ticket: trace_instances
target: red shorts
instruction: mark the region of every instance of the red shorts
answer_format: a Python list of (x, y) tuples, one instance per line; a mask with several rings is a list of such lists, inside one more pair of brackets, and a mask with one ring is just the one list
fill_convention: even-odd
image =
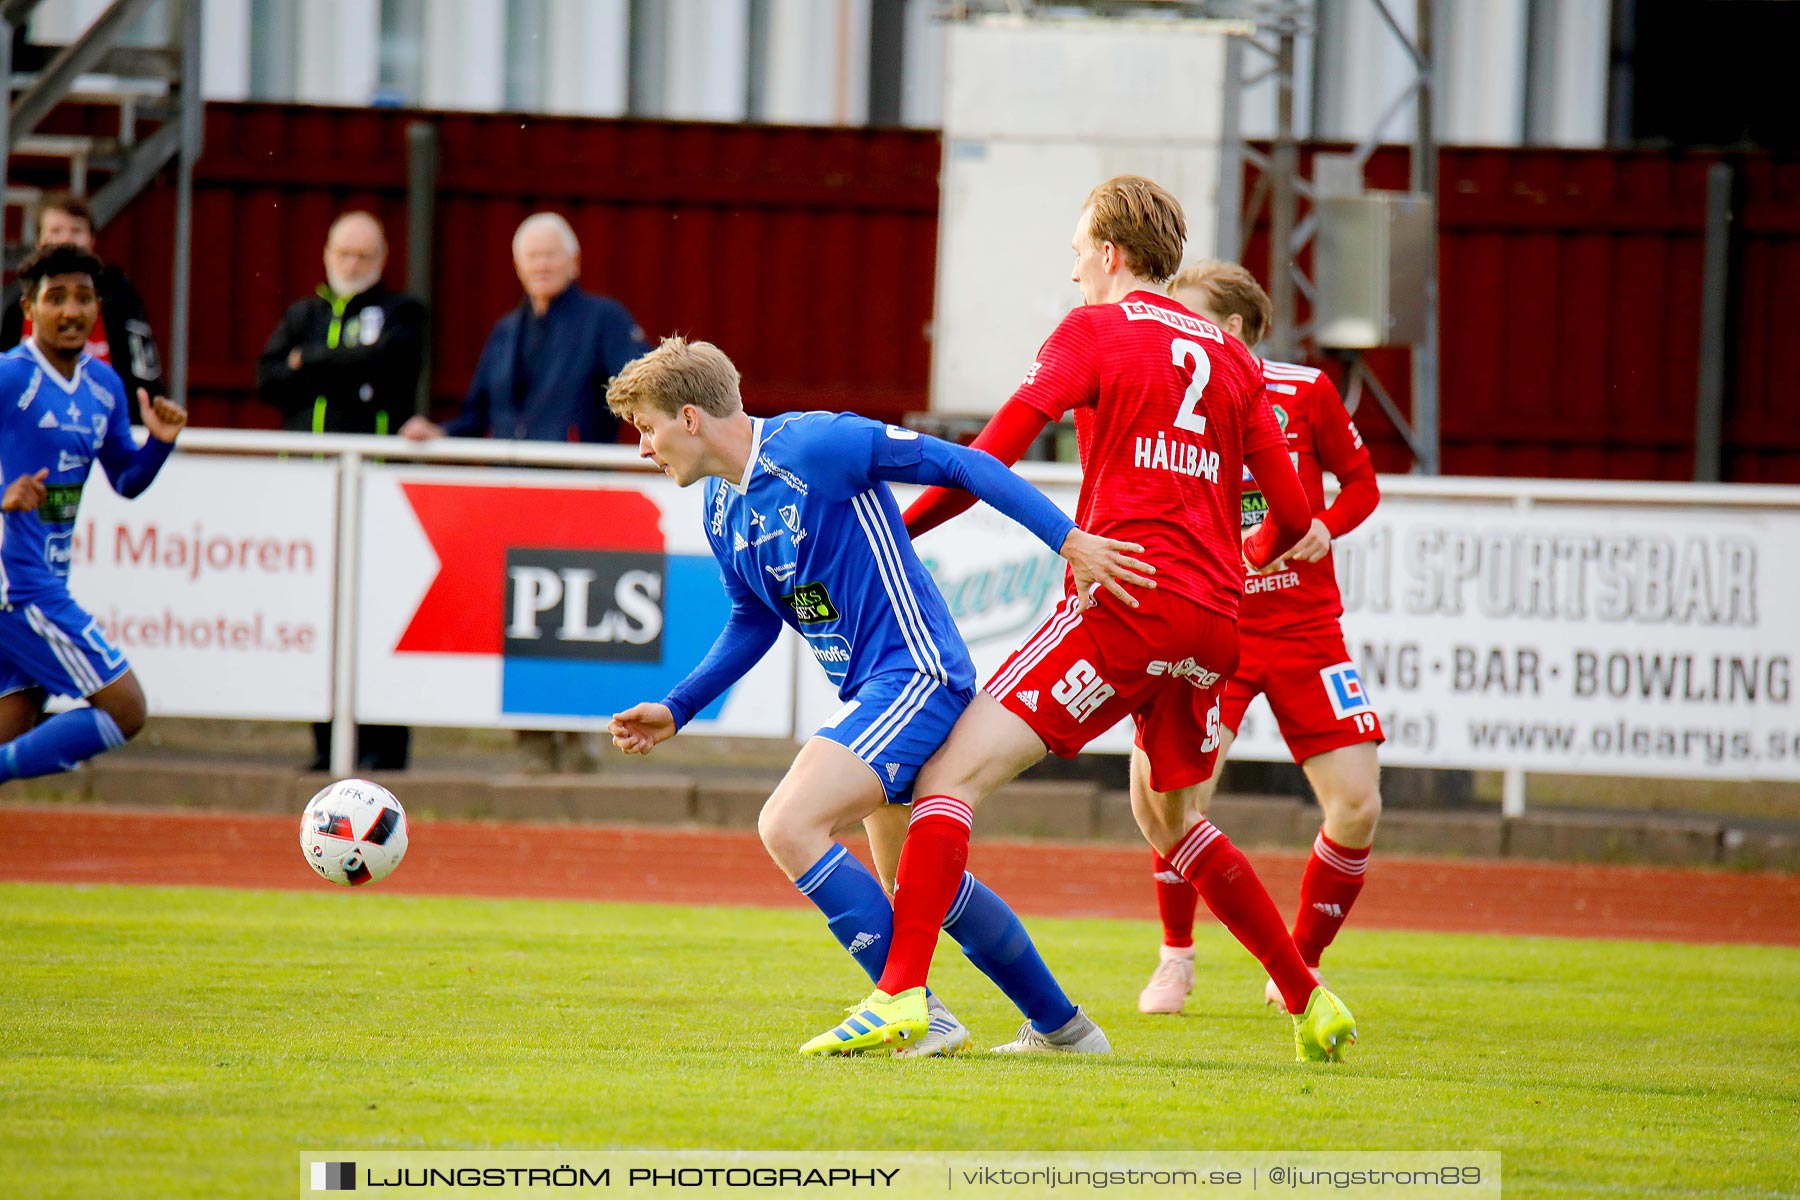
[(1360, 681), (1339, 628), (1333, 626), (1315, 633), (1275, 635), (1242, 634), (1238, 667), (1223, 690), (1221, 721), (1235, 733), (1240, 729), (1244, 712), (1258, 693), (1266, 694), (1279, 728), (1296, 764), (1342, 746), (1384, 741), (1379, 719)]
[(1129, 714), (1136, 724), (1136, 743), (1151, 762), (1151, 786), (1162, 792), (1195, 785), (1211, 776), (1218, 745), (1219, 702), (1224, 682), (1236, 667), (1238, 656), (1236, 622), (1177, 595), (1140, 591), (1140, 608), (1133, 610), (1107, 595), (1096, 608), (1081, 610), (1071, 595), (995, 673), (984, 690), (1026, 722), (1054, 754), (1069, 758)]

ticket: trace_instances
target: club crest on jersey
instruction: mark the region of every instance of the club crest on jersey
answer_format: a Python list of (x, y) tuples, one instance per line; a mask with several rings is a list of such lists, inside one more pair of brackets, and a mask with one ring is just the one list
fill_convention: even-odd
[(796, 533), (800, 532), (801, 524), (798, 506), (793, 504), (783, 506), (778, 509), (779, 516), (790, 531)]
[(1342, 719), (1356, 712), (1368, 710), (1371, 704), (1360, 680), (1356, 664), (1352, 662), (1346, 662), (1321, 669), (1320, 675), (1335, 716)]
[(1281, 432), (1286, 433), (1289, 422), (1289, 416), (1284, 407), (1278, 404), (1275, 404), (1271, 406)]

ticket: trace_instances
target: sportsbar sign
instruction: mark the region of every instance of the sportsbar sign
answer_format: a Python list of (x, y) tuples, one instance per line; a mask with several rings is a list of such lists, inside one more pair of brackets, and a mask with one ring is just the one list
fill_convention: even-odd
[[(1316, 684), (1341, 721), (1377, 712), (1388, 739), (1382, 758), (1392, 765), (1675, 777), (1800, 780), (1800, 715), (1794, 677), (1800, 640), (1790, 598), (1800, 594), (1800, 508), (1615, 503), (1600, 494), (1594, 500), (1520, 503), (1515, 496), (1482, 499), (1390, 494), (1362, 527), (1334, 543), (1349, 660), (1316, 674)], [(978, 507), (916, 542), (968, 641), (983, 678), (1046, 617), (1062, 596), (1062, 563), (1021, 529)], [(1290, 757), (1268, 705), (1259, 699), (1245, 715), (1232, 757), (1278, 762)], [(1092, 745), (1099, 751), (1126, 749), (1130, 741), (1121, 728)], [(1073, 488), (1046, 483), (1046, 493), (1071, 508)], [(803, 715), (819, 709), (803, 684)], [(1269, 591), (1279, 574), (1246, 582)]]
[[(1800, 631), (1788, 600), (1800, 586), (1800, 510), (1539, 501), (1526, 509), (1512, 503), (1389, 495), (1363, 527), (1334, 544), (1347, 640), (1359, 681), (1389, 736), (1383, 759), (1393, 764), (1652, 776), (1800, 780), (1800, 710), (1795, 704), (1793, 670), (1800, 653)], [(1266, 709), (1251, 710), (1239, 744), (1247, 751), (1276, 758), (1282, 745)]]

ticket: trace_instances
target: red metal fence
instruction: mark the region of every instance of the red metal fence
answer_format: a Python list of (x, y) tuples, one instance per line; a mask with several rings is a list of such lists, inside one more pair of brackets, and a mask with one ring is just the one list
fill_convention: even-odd
[[(1781, 364), (1782, 332), (1800, 322), (1800, 159), (1789, 156), (1446, 147), (1440, 154), (1440, 415), (1443, 470), (1453, 474), (1675, 480), (1692, 478), (1698, 369), (1703, 219), (1707, 167), (1721, 160), (1738, 167), (1741, 197), (1733, 269), (1735, 300), (1724, 434), (1723, 477), (1734, 481), (1800, 482), (1800, 375)], [(1356, 417), (1384, 470), (1406, 470), (1412, 460), (1394, 429), (1371, 401)], [(1407, 354), (1380, 350), (1368, 360), (1410, 414)], [(1406, 150), (1384, 147), (1369, 163), (1370, 186), (1405, 189)], [(1245, 259), (1262, 275), (1267, 263), (1266, 225), (1256, 228)]]
[[(569, 218), (581, 241), (584, 286), (621, 298), (651, 335), (683, 331), (718, 342), (738, 361), (753, 409), (852, 407), (887, 417), (925, 406), (938, 199), (939, 141), (934, 133), (790, 128), (212, 103), (207, 109), (206, 150), (196, 169), (190, 395), (198, 422), (272, 426), (275, 414), (254, 399), (254, 360), (284, 308), (320, 283), (323, 240), (331, 218), (348, 207), (367, 207), (389, 226), (389, 283), (405, 280), (405, 126), (421, 118), (436, 124), (439, 142), (432, 379), (439, 415), (459, 404), (490, 326), (520, 299), (509, 248), (515, 227), (531, 211), (554, 208)], [(158, 330), (167, 330), (174, 189), (166, 182), (145, 191), (101, 236), (101, 251), (126, 267), (146, 297)]]
[[(405, 124), (422, 118), (437, 125), (440, 145), (432, 387), (441, 410), (457, 404), (490, 324), (518, 299), (509, 242), (518, 220), (540, 207), (564, 211), (583, 240), (585, 285), (621, 298), (651, 333), (691, 332), (721, 343), (743, 367), (752, 408), (851, 407), (885, 418), (925, 406), (941, 144), (933, 132), (789, 128), (216, 103), (207, 107), (206, 152), (197, 169), (191, 393), (197, 420), (212, 424), (271, 425), (253, 394), (253, 360), (284, 306), (317, 285), (325, 226), (346, 206), (370, 207), (390, 225), (390, 282), (404, 279)], [(1447, 148), (1440, 157), (1441, 413), (1444, 470), (1469, 474), (1682, 480), (1692, 473), (1705, 169), (1718, 154)], [(1784, 332), (1800, 324), (1800, 158), (1730, 154), (1742, 180), (1724, 450), (1727, 479), (1800, 482), (1800, 376), (1783, 362)], [(152, 186), (103, 234), (101, 248), (137, 280), (159, 330), (167, 330), (173, 185)], [(1384, 470), (1405, 470), (1410, 459), (1372, 402), (1358, 416)], [(1404, 187), (1405, 151), (1384, 149), (1370, 163), (1371, 186)], [(1408, 404), (1404, 353), (1378, 352), (1371, 362)], [(1247, 259), (1261, 273), (1267, 262), (1259, 234)]]

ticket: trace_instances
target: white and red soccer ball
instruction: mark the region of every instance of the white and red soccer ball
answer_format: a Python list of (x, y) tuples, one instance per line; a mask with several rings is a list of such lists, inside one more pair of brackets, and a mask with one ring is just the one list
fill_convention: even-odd
[(333, 783), (317, 793), (304, 809), (300, 831), (300, 844), (307, 862), (324, 878), (340, 885), (357, 886), (382, 880), (399, 865), (408, 847), (408, 829), (406, 816), (398, 799), (384, 787), (361, 779), (347, 779)]

